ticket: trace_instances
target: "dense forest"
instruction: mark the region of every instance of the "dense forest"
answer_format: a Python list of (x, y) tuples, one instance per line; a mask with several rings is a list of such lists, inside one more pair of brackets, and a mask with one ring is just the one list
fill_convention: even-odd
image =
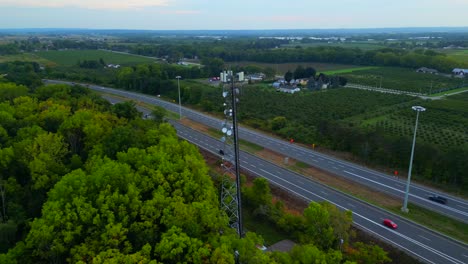
[(0, 254), (0, 263), (235, 263), (236, 250), (242, 263), (385, 263), (391, 261), (379, 246), (350, 242), (352, 213), (339, 211), (334, 205), (313, 203), (299, 216), (288, 213), (280, 201), (273, 201), (267, 182), (261, 179), (255, 180), (253, 185), (243, 187), (246, 205), (254, 214), (287, 233), (298, 243), (290, 253), (273, 252), (268, 254), (256, 247), (264, 242), (257, 234), (248, 232), (241, 240), (229, 226), (227, 217), (219, 208), (218, 187), (209, 176), (208, 169), (196, 147), (178, 139), (174, 129), (160, 118), (142, 120), (132, 101), (112, 105), (86, 88), (78, 86), (57, 85), (30, 87), (16, 84), (0, 79)]

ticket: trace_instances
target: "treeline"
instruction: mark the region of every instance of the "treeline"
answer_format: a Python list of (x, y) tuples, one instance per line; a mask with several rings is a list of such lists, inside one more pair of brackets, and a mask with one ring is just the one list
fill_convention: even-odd
[(78, 61), (77, 65), (81, 68), (94, 69), (102, 68), (106, 66), (106, 64), (102, 58), (98, 59), (100, 60), (88, 60)]
[(2, 44), (4, 45), (0, 45), (0, 55), (11, 55), (18, 54), (20, 53), (20, 49), (14, 44)]
[[(425, 67), (434, 68), (444, 72), (449, 72), (454, 68), (461, 68), (468, 67), (468, 63), (460, 63), (440, 53), (435, 52), (431, 50), (411, 50), (387, 48), (376, 50), (363, 51), (357, 48), (327, 47), (323, 46), (319, 47), (300, 48), (292, 49), (280, 48), (281, 40), (260, 40), (248, 42), (237, 41), (235, 40), (229, 41), (225, 40), (208, 43), (195, 43), (192, 45), (179, 45), (175, 44), (157, 45), (143, 45), (132, 47), (127, 47), (129, 51), (136, 54), (162, 57), (166, 56), (175, 60), (182, 58), (219, 58), (227, 62), (250, 61), (269, 63), (308, 62), (318, 62), (378, 66), (389, 66), (413, 68)], [(263, 46), (256, 43), (268, 43)]]
[(14, 62), (0, 63), (0, 75), (7, 81), (12, 82), (34, 88), (42, 85), (41, 77), (43, 71), (38, 63), (34, 62), (26, 62), (16, 61)]

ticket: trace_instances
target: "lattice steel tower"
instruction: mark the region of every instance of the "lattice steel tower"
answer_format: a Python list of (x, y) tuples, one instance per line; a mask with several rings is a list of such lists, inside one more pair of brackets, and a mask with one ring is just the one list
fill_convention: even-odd
[(232, 71), (226, 71), (221, 73), (220, 79), (223, 85), (224, 111), (225, 119), (222, 125), (223, 138), (221, 139), (224, 143), (223, 150), (219, 151), (222, 156), (222, 161), (221, 165), (223, 170), (222, 186), (221, 193), (221, 204), (222, 208), (227, 214), (230, 220), (230, 226), (236, 229), (239, 236), (242, 237), (242, 223), (241, 200), (240, 174), (238, 133), (237, 118), (237, 114), (236, 107), (238, 102), (239, 88), (244, 80), (244, 76), (243, 72), (238, 73), (234, 76)]

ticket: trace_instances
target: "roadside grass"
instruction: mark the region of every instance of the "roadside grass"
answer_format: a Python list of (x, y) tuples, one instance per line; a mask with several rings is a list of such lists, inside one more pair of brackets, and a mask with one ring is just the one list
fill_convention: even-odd
[(56, 63), (44, 58), (31, 53), (20, 53), (22, 54), (8, 55), (4, 55), (0, 56), (0, 63), (2, 63), (16, 61), (36, 62), (43, 65), (48, 66), (54, 66), (57, 64)]
[(143, 63), (152, 63), (156, 61), (153, 59), (132, 55), (127, 54), (115, 53), (109, 51), (99, 50), (71, 50), (57, 51), (41, 51), (34, 54), (45, 59), (53, 62), (61, 66), (73, 66), (77, 65), (78, 61), (89, 60), (98, 60), (102, 58), (106, 64), (133, 65)]

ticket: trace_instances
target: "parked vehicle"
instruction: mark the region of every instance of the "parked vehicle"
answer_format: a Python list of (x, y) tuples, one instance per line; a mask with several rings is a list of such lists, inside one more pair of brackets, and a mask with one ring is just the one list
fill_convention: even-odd
[(388, 227), (393, 229), (397, 229), (398, 225), (391, 220), (389, 219), (384, 219), (383, 224)]
[(447, 199), (444, 197), (435, 195), (431, 195), (433, 196), (428, 197), (429, 200), (443, 204), (446, 204), (447, 203)]

